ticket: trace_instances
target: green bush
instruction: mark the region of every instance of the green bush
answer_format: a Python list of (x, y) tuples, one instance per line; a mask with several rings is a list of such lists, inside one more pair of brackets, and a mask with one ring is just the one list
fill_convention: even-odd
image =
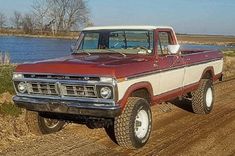
[(11, 103), (3, 103), (5, 104), (0, 104), (0, 114), (4, 115), (8, 115), (16, 117), (18, 117), (22, 112), (20, 108)]
[(15, 66), (11, 65), (1, 65), (0, 68), (0, 94), (7, 92), (9, 92), (11, 94), (15, 94), (12, 80), (12, 75), (15, 68)]

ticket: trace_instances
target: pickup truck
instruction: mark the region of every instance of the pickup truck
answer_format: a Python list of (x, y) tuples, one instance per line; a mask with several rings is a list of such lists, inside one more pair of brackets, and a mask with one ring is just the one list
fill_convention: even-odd
[(171, 27), (155, 26), (104, 26), (102, 27), (90, 27), (86, 28), (81, 32), (76, 44), (72, 49), (72, 54), (65, 57), (18, 65), (13, 75), (13, 78), (16, 94), (13, 98), (16, 105), (26, 109), (26, 122), (31, 132), (37, 134), (46, 134), (56, 132), (62, 129), (66, 122), (73, 122), (86, 125), (91, 128), (105, 128), (110, 135), (110, 137), (112, 133), (118, 145), (132, 149), (142, 148), (148, 141), (152, 127), (152, 121), (151, 106), (176, 99), (186, 98), (191, 100), (193, 112), (197, 114), (207, 114), (212, 111), (214, 100), (214, 94), (213, 83), (218, 80), (222, 80), (223, 56), (222, 52), (215, 50), (182, 50), (179, 45), (174, 31)]

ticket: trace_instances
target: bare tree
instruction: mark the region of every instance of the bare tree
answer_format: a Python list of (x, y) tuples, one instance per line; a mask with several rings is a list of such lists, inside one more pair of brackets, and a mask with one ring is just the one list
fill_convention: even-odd
[(49, 17), (53, 20), (55, 20), (56, 29), (62, 31), (60, 30), (64, 30), (64, 23), (65, 19), (66, 11), (69, 1), (70, 0), (51, 0), (47, 2), (50, 7), (49, 13)]
[(87, 23), (89, 15), (89, 12), (87, 8), (86, 2), (83, 0), (37, 0), (34, 4), (33, 6), (34, 14), (37, 18), (38, 16), (40, 20), (37, 20), (37, 22), (40, 22), (41, 27), (46, 25), (48, 26), (49, 25), (53, 28), (54, 32), (57, 32), (57, 30), (62, 31), (69, 31), (74, 27), (78, 28)]
[(66, 10), (66, 14), (67, 18), (65, 22), (65, 30), (72, 30), (70, 29), (74, 26), (78, 26), (77, 27), (81, 26), (86, 23), (88, 23), (88, 15), (89, 13), (86, 4), (83, 0), (69, 0), (68, 5)]
[(16, 11), (15, 10), (13, 17), (10, 19), (13, 25), (16, 29), (20, 29), (22, 25), (22, 16), (20, 12)]
[(0, 12), (0, 28), (3, 28), (5, 26), (7, 19), (5, 15), (6, 14), (4, 14)]
[(48, 4), (48, 0), (36, 0), (32, 6), (33, 10), (33, 14), (35, 19), (35, 24), (36, 28), (41, 30), (41, 34), (43, 30), (44, 29), (46, 24), (48, 21), (47, 17), (47, 13), (49, 8)]
[(22, 20), (23, 29), (26, 34), (32, 33), (34, 28), (34, 20), (32, 15), (30, 14), (25, 14)]

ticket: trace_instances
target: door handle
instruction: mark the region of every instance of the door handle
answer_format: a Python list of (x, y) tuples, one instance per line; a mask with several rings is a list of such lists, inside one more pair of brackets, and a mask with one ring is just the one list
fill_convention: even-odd
[(180, 63), (180, 60), (178, 59), (177, 58), (176, 63)]
[(158, 64), (154, 63), (153, 67), (154, 65), (154, 67), (158, 67)]
[(159, 61), (155, 61), (153, 65), (155, 67), (159, 67), (158, 62)]

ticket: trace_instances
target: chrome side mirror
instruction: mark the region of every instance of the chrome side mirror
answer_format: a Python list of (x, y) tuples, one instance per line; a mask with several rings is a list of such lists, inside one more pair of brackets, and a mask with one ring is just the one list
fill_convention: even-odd
[(177, 54), (180, 48), (180, 45), (176, 44), (178, 45), (168, 45), (167, 47), (170, 54)]

